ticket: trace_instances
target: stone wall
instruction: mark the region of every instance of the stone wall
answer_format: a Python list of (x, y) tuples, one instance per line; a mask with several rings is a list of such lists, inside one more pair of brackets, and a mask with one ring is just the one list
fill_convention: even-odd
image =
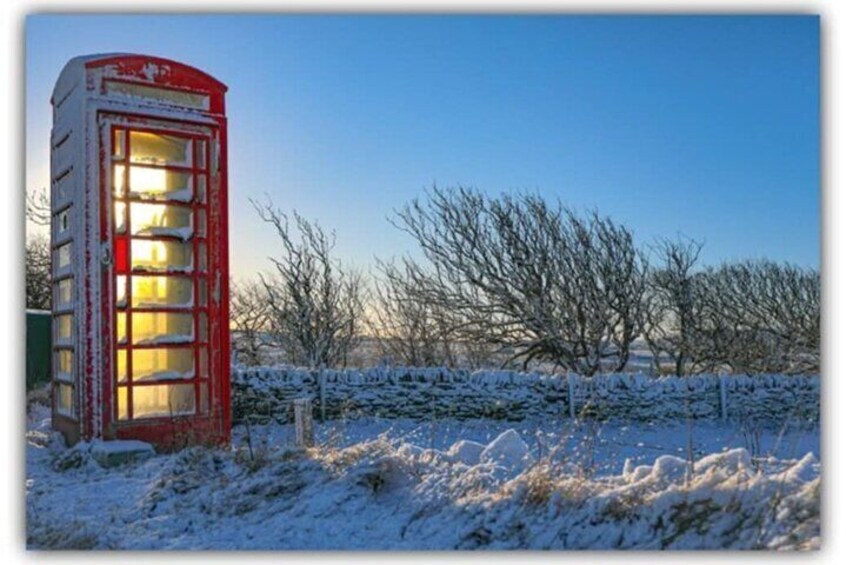
[(291, 400), (308, 396), (314, 400), (316, 415), (321, 413), (321, 383), (322, 379), (326, 418), (370, 416), (393, 418), (425, 419), (451, 417), (459, 419), (492, 418), (518, 421), (532, 417), (567, 417), (571, 416), (638, 421), (654, 421), (686, 419), (712, 419), (749, 420), (777, 424), (786, 420), (814, 423), (819, 421), (820, 378), (816, 375), (787, 376), (783, 375), (696, 375), (688, 377), (655, 377), (639, 374), (610, 374), (585, 377), (575, 375), (485, 371), (473, 372), (440, 368), (381, 368), (313, 371), (288, 367), (238, 367), (233, 369), (233, 416), (237, 424), (249, 415), (252, 422), (289, 422), (292, 418)]

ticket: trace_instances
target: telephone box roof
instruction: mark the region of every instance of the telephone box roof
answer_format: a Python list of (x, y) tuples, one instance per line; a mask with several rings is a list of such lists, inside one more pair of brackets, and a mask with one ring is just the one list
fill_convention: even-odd
[(106, 68), (108, 74), (118, 78), (137, 79), (148, 83), (188, 89), (223, 93), (227, 91), (226, 85), (210, 75), (194, 67), (179, 62), (156, 56), (127, 53), (88, 54), (73, 58), (65, 65), (55, 85), (51, 98), (51, 102), (62, 99), (63, 95), (83, 80), (88, 69)]

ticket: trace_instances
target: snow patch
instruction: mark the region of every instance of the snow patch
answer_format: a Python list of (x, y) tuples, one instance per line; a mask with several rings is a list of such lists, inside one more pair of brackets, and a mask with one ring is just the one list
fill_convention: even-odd
[(522, 439), (517, 431), (513, 429), (508, 429), (491, 442), (480, 454), (479, 459), (481, 463), (490, 463), (505, 470), (511, 476), (521, 473), (534, 460), (527, 445)]

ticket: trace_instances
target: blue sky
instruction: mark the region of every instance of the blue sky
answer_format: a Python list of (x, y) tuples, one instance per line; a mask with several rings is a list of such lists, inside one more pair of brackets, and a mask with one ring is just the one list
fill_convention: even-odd
[(241, 278), (268, 266), (266, 256), (272, 252), (272, 231), (258, 221), (247, 199), (268, 195), (284, 210), (294, 209), (336, 231), (341, 258), (366, 269), (376, 256), (386, 258), (414, 250), (413, 241), (390, 225), (386, 216), (430, 186), (470, 185), (492, 194), (530, 190), (580, 209), (594, 208), (632, 227), (640, 243), (680, 233), (705, 241), (704, 262), (764, 257), (817, 267), (820, 253), (819, 20), (815, 17), (366, 16), (144, 16), (36, 15), (26, 19), (26, 181), (29, 191), (48, 184), (51, 88), (64, 63), (75, 55), (119, 51), (146, 53), (182, 61), (205, 70), (230, 86), (226, 109), (230, 120), (230, 239), (233, 273)]

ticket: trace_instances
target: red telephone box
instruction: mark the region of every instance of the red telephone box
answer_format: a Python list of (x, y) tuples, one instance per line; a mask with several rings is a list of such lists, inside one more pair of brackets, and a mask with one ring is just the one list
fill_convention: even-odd
[(51, 179), (53, 274), (53, 422), (71, 444), (82, 439), (141, 439), (162, 446), (195, 442), (228, 441), (231, 423), (229, 393), (230, 367), (228, 311), (227, 135), (224, 102), (226, 86), (204, 72), (179, 62), (143, 55), (94, 55), (72, 59), (62, 71), (52, 94)]

